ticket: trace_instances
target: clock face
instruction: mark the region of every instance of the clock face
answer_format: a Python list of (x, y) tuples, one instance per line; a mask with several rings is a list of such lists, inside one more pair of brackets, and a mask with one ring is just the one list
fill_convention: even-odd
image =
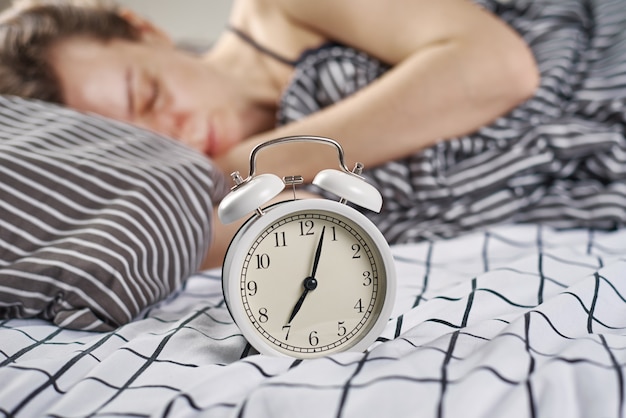
[[(332, 210), (316, 209), (304, 209), (279, 215), (262, 226), (245, 246), (246, 250), (241, 257), (242, 261), (231, 274), (233, 279), (237, 278), (237, 296), (232, 295), (241, 305), (239, 319), (234, 319), (253, 336), (252, 345), (270, 346), (273, 351), (301, 358), (314, 357), (348, 349), (360, 344), (367, 335), (371, 337), (368, 346), (375, 338), (370, 335), (374, 324), (386, 323), (388, 318), (381, 317), (387, 294), (388, 274), (379, 246), (371, 232), (353, 218)], [(354, 210), (338, 203), (346, 210)]]

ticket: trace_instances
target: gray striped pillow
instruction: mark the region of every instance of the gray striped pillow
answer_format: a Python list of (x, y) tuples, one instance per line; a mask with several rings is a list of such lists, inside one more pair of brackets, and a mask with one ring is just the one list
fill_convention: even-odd
[(142, 310), (165, 297), (180, 286), (187, 277), (198, 269), (210, 243), (212, 200), (225, 192), (226, 183), (220, 172), (203, 156), (170, 139), (121, 123), (46, 103), (0, 96), (0, 318), (40, 317), (67, 328), (102, 331), (110, 330), (135, 318)]

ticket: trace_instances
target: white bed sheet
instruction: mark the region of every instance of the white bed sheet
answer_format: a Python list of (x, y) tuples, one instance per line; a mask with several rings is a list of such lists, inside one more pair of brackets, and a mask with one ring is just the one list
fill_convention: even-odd
[(193, 276), (179, 292), (146, 312), (141, 318), (108, 334), (63, 330), (40, 320), (11, 320), (0, 322), (0, 414), (19, 417), (162, 417), (206, 416), (211, 417), (482, 417), (486, 416), (529, 417), (554, 416), (625, 417), (626, 335), (626, 230), (603, 232), (585, 230), (557, 231), (535, 225), (508, 225), (473, 233), (451, 240), (393, 246), (400, 283), (393, 316), (379, 341), (366, 353), (343, 353), (313, 360), (300, 361), (259, 355), (252, 352), (232, 321), (223, 301), (219, 271), (214, 270)]

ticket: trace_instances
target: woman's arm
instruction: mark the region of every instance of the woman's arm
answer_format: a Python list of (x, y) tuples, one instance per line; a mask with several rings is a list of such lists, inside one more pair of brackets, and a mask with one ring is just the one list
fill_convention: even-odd
[[(531, 96), (537, 86), (539, 76), (532, 54), (521, 38), (501, 20), (467, 0), (315, 0), (277, 0), (284, 13), (296, 24), (363, 51), (393, 65), (390, 71), (370, 85), (344, 100), (302, 120), (253, 137), (238, 146), (218, 161), (226, 171), (246, 170), (249, 153), (254, 145), (276, 137), (300, 134), (328, 136), (340, 141), (349, 159), (359, 161), (370, 167), (412, 154), (441, 140), (469, 133), (494, 120)], [(279, 149), (264, 158), (264, 163), (287, 174), (302, 174), (308, 179), (329, 162), (327, 151), (299, 144), (297, 150), (290, 148)]]

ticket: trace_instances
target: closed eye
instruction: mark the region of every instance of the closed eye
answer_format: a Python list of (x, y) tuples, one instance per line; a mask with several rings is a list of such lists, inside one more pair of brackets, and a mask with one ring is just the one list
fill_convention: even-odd
[(128, 117), (131, 121), (133, 119), (135, 112), (135, 101), (134, 94), (135, 90), (133, 86), (133, 73), (131, 68), (128, 68), (125, 75), (126, 92), (127, 100), (127, 111)]
[(153, 111), (159, 98), (160, 93), (160, 85), (156, 79), (150, 79), (147, 99), (145, 100), (144, 105), (142, 111), (143, 114)]

